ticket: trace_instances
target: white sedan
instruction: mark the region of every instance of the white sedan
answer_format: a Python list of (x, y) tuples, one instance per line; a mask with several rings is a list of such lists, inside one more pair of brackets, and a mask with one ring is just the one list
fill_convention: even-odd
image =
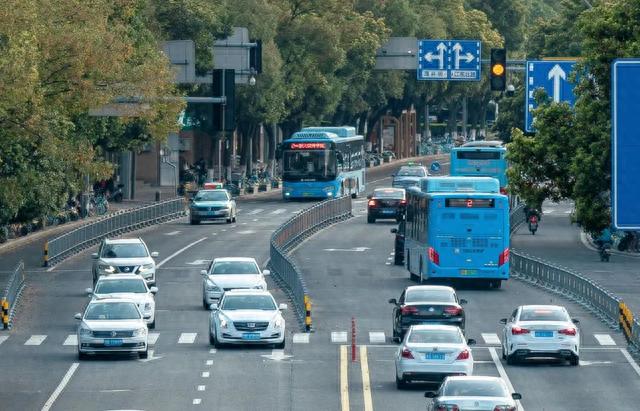
[(518, 393), (510, 393), (506, 384), (501, 378), (485, 376), (460, 376), (458, 377), (447, 377), (437, 392), (426, 392), (425, 397), (433, 399), (427, 406), (427, 411), (487, 410), (514, 411), (518, 409), (517, 401), (523, 397)]
[(414, 381), (433, 382), (441, 383), (447, 376), (468, 376), (473, 374), (473, 357), (469, 346), (476, 343), (471, 339), (467, 340), (458, 326), (427, 324), (411, 326), (397, 352), (395, 360), (396, 372), (396, 384), (399, 389), (404, 388), (408, 382)]
[(536, 357), (543, 358), (554, 358), (567, 359), (573, 367), (579, 365), (580, 339), (579, 329), (575, 326), (579, 321), (571, 318), (564, 307), (553, 305), (524, 305), (514, 310), (510, 318), (499, 320), (505, 325), (503, 329), (502, 356), (510, 364), (514, 364), (517, 360)]

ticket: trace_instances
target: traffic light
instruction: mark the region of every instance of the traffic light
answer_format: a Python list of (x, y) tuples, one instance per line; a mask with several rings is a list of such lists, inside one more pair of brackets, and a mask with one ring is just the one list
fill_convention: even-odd
[(491, 49), (490, 70), (490, 78), (491, 90), (496, 91), (504, 91), (506, 87), (506, 51), (505, 47), (500, 49)]

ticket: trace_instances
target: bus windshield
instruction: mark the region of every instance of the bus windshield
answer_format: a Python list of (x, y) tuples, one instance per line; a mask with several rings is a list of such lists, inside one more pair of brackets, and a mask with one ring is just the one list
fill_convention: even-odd
[(335, 155), (333, 151), (325, 150), (320, 150), (298, 151), (288, 150), (283, 153), (284, 166), (283, 167), (283, 176), (285, 181), (329, 181), (335, 179), (336, 175), (336, 166)]

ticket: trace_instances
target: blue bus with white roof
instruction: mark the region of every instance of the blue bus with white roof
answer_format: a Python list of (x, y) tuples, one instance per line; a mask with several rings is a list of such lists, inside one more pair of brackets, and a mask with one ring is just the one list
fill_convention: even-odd
[(451, 153), (450, 172), (451, 176), (483, 176), (496, 178), (500, 183), (500, 192), (506, 195), (507, 180), (506, 169), (507, 171), (506, 149), (501, 141), (473, 141), (452, 149)]
[(283, 196), (284, 200), (304, 198), (335, 198), (344, 195), (355, 197), (365, 189), (364, 137), (356, 134), (355, 127), (310, 127), (304, 128), (282, 143), (280, 147), (280, 154), (283, 166)]
[(430, 177), (421, 180), (421, 186), (409, 189), (406, 209), (405, 262), (411, 278), (422, 281), (430, 278), (463, 279), (477, 279), (486, 280), (493, 288), (499, 288), (502, 281), (509, 279), (509, 200), (507, 196), (500, 193), (500, 184), (495, 178), (461, 177)]

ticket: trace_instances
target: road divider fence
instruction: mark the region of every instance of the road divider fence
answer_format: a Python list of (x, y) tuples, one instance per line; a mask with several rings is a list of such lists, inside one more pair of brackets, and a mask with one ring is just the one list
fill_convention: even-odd
[(278, 228), (272, 235), (270, 241), (270, 253), (269, 268), (275, 281), (286, 292), (294, 307), (295, 313), (300, 323), (307, 332), (312, 331), (312, 317), (311, 313), (312, 303), (305, 281), (289, 254), (293, 249), (305, 239), (321, 229), (348, 218), (352, 217), (352, 205), (350, 197), (345, 196), (340, 198), (320, 202), (302, 211)]
[(164, 222), (186, 215), (185, 199), (180, 197), (112, 214), (91, 223), (82, 226), (47, 241), (44, 246), (44, 267), (51, 266), (80, 251), (96, 244), (103, 239)]
[(13, 319), (16, 311), (15, 309), (25, 286), (24, 262), (20, 261), (12, 273), (4, 290), (1, 301), (0, 300), (3, 329), (10, 329), (13, 323)]

